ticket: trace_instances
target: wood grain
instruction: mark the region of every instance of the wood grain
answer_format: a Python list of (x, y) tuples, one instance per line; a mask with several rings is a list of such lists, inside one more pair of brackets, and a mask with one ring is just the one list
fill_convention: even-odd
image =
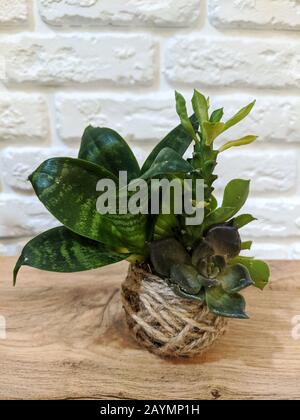
[(0, 261), (0, 315), (5, 316), (7, 321), (7, 340), (0, 340), (0, 399), (214, 399), (300, 399), (300, 342), (292, 338), (292, 318), (300, 314), (300, 262), (272, 262), (272, 283), (264, 293), (254, 290), (247, 291), (248, 311), (251, 317), (251, 321), (231, 321), (229, 332), (207, 356), (189, 361), (170, 361), (162, 360), (138, 347), (128, 334), (120, 304), (119, 289), (127, 267), (125, 263), (92, 272), (73, 275), (52, 274), (26, 268), (21, 271), (17, 288), (12, 287), (11, 273), (15, 260), (3, 257)]

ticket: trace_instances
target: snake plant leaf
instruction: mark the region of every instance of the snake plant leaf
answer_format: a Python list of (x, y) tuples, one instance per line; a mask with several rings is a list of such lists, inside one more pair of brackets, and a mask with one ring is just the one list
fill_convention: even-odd
[(258, 136), (250, 135), (246, 136), (245, 136), (237, 140), (231, 141), (228, 142), (219, 148), (219, 152), (223, 152), (233, 147), (239, 147), (237, 146), (247, 145), (252, 143), (257, 140)]
[(254, 241), (246, 241), (242, 242), (241, 246), (241, 250), (250, 250), (252, 248), (253, 242)]
[(209, 121), (213, 123), (219, 123), (222, 119), (224, 115), (224, 108), (221, 108), (216, 110), (212, 113)]
[(95, 128), (89, 125), (84, 132), (79, 153), (79, 158), (96, 164), (106, 169), (118, 177), (119, 175), (119, 171), (127, 171), (129, 181), (138, 177), (140, 173), (140, 169), (137, 161), (132, 151), (126, 142), (118, 133), (111, 129), (107, 128)]
[(246, 267), (250, 274), (251, 278), (254, 283), (254, 286), (261, 290), (262, 290), (268, 285), (270, 277), (270, 269), (268, 265), (264, 261), (255, 259), (248, 257), (238, 256), (228, 262), (232, 265), (240, 264)]
[(193, 169), (193, 167), (175, 151), (171, 148), (168, 147), (161, 150), (157, 156), (155, 160), (151, 166), (141, 177), (141, 178), (146, 180), (152, 178), (158, 177), (162, 175), (181, 174), (190, 173)]
[[(153, 150), (145, 162), (141, 170), (141, 174), (144, 174), (150, 167), (154, 161), (161, 150), (168, 147), (173, 149), (179, 154), (180, 154), (182, 157), (194, 139), (189, 135), (182, 125), (180, 124), (165, 137)], [(191, 123), (195, 131), (198, 131), (199, 124), (195, 115), (192, 115), (190, 118)]]
[(233, 226), (234, 226), (238, 229), (239, 229), (247, 225), (252, 222), (258, 220), (250, 214), (242, 214), (244, 215), (240, 215), (233, 219), (232, 224), (233, 222)]
[(235, 264), (237, 265), (230, 266), (218, 276), (218, 280), (220, 280), (223, 288), (227, 293), (232, 294), (239, 292), (244, 289), (253, 285), (254, 284), (247, 268), (240, 264)]
[(176, 284), (186, 293), (195, 295), (199, 294), (202, 288), (202, 285), (200, 281), (202, 277), (198, 273), (196, 269), (191, 265), (183, 264), (176, 264), (171, 267), (170, 274), (170, 279), (171, 283)]
[(249, 190), (250, 182), (249, 180), (235, 179), (228, 183), (225, 189), (223, 198), (222, 207), (233, 207), (235, 210), (235, 214), (239, 212), (239, 211), (244, 205), (249, 195)]
[(239, 319), (249, 319), (245, 312), (246, 305), (245, 300), (240, 294), (230, 294), (225, 291), (221, 285), (219, 286), (210, 288), (206, 290), (206, 300), (208, 307), (214, 314), (218, 316)]
[(126, 259), (130, 255), (117, 253), (98, 242), (85, 238), (74, 233), (64, 227), (59, 227), (46, 231), (30, 241), (24, 248), (14, 270), (14, 284), (16, 284), (17, 274), (22, 266), (28, 266), (47, 271), (69, 273), (84, 271), (93, 269), (116, 263)]
[(209, 119), (209, 113), (208, 115), (209, 106), (206, 97), (199, 92), (199, 91), (195, 90), (194, 93), (192, 100), (193, 109), (201, 128), (203, 133), (203, 123), (208, 121)]
[(256, 102), (256, 100), (244, 107), (238, 112), (230, 119), (225, 123), (225, 130), (227, 130), (232, 127), (236, 125), (248, 116), (252, 110)]
[(97, 200), (101, 194), (96, 189), (98, 181), (103, 178), (115, 179), (114, 175), (105, 169), (84, 160), (68, 158), (54, 158), (46, 161), (30, 176), (30, 180), (39, 199), (52, 214), (64, 225), (72, 231), (80, 235), (100, 242), (112, 247), (125, 247), (134, 252), (143, 250), (145, 245), (147, 216), (141, 214), (137, 215), (126, 214), (122, 215), (109, 214), (103, 215), (97, 212)]
[(186, 105), (186, 102), (184, 98), (180, 93), (176, 91), (175, 93), (176, 101), (176, 108), (178, 116), (180, 117), (181, 123), (183, 127), (192, 138), (197, 141), (196, 133), (192, 124), (188, 116)]
[(214, 250), (214, 255), (221, 256), (228, 258), (233, 258), (239, 254), (241, 250), (241, 239), (238, 231), (235, 227), (229, 226), (222, 225), (213, 227), (209, 230), (206, 236), (206, 241), (211, 248)]
[(178, 219), (177, 218), (174, 214), (159, 214), (154, 224), (153, 234), (153, 238), (155, 241), (166, 238), (172, 237), (174, 236), (176, 231), (180, 228)]
[(178, 264), (181, 265), (186, 264), (190, 264), (191, 260), (189, 255), (183, 246), (180, 242), (173, 238), (169, 238), (161, 240), (152, 242), (150, 245), (150, 258), (154, 268), (157, 273), (162, 276), (166, 277), (170, 277), (171, 266)]

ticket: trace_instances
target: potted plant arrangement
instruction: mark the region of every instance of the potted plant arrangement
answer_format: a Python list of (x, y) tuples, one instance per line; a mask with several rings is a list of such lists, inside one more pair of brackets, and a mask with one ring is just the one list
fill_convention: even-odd
[[(215, 140), (222, 134), (243, 120), (252, 110), (254, 103), (249, 104), (227, 121), (223, 123), (223, 109), (218, 109), (210, 113), (209, 99), (196, 90), (192, 100), (194, 114), (189, 118), (184, 97), (176, 91), (176, 102), (181, 124), (170, 133), (155, 147), (141, 169), (130, 148), (122, 137), (112, 129), (88, 127), (84, 132), (78, 158), (54, 158), (43, 162), (29, 178), (36, 194), (40, 200), (62, 225), (43, 233), (32, 240), (25, 246), (14, 270), (14, 285), (21, 266), (25, 265), (48, 271), (68, 273), (94, 269), (125, 260), (130, 262), (127, 278), (122, 286), (122, 299), (128, 325), (136, 340), (150, 351), (163, 357), (189, 357), (206, 352), (225, 331), (229, 318), (248, 319), (245, 310), (246, 302), (240, 292), (251, 285), (263, 290), (269, 280), (270, 272), (267, 264), (262, 261), (240, 255), (242, 250), (251, 248), (251, 242), (242, 242), (239, 230), (256, 219), (250, 214), (239, 214), (249, 195), (249, 180), (233, 179), (225, 188), (222, 202), (218, 203), (214, 195), (215, 169), (220, 154), (234, 147), (252, 143), (258, 137), (250, 135), (237, 140), (227, 142), (217, 148)], [(182, 185), (185, 180), (189, 180), (191, 187), (191, 200), (195, 209), (201, 208), (203, 215), (201, 223), (194, 225), (187, 223), (186, 214), (176, 214), (173, 205), (168, 213), (163, 212), (161, 206), (157, 213), (120, 211), (100, 213), (96, 207), (99, 196), (99, 180), (108, 179), (118, 186), (120, 173), (126, 173), (128, 183), (143, 180), (149, 187), (153, 180), (167, 179)], [(203, 192), (201, 200), (197, 199), (197, 180), (203, 180)], [(194, 150), (191, 158), (183, 158), (192, 142)], [(151, 206), (151, 196), (146, 203), (147, 211)]]

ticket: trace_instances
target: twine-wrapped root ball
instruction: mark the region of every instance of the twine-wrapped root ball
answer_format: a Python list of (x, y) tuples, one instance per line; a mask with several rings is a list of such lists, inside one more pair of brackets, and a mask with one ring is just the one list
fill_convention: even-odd
[(209, 350), (219, 337), (226, 332), (227, 320), (211, 313), (205, 304), (198, 302), (178, 297), (169, 286), (166, 281), (152, 274), (141, 267), (133, 265), (129, 269), (128, 275), (122, 286), (122, 299), (128, 325), (138, 343), (153, 353), (162, 357), (191, 357), (202, 354)]

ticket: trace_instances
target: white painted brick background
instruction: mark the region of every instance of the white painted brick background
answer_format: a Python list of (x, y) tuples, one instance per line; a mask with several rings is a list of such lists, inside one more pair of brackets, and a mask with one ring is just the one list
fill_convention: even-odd
[(231, 130), (223, 139), (230, 139), (253, 132), (261, 137), (255, 145), (226, 152), (221, 156), (217, 171), (220, 176), (216, 184), (218, 196), (229, 179), (236, 177), (252, 178), (251, 197), (244, 211), (252, 211), (259, 220), (243, 230), (245, 238), (255, 239), (254, 252), (257, 256), (269, 258), (300, 258), (300, 187), (299, 182), (300, 154), (300, 2), (295, 0), (33, 0), (0, 0), (0, 255), (15, 255), (30, 237), (57, 224), (35, 197), (27, 180), (27, 175), (44, 160), (52, 156), (75, 155), (84, 128), (89, 124), (113, 127), (129, 141), (141, 163), (154, 145), (178, 122), (174, 104), (174, 88), (190, 97), (195, 86), (211, 97), (212, 107), (224, 106), (227, 117), (256, 97), (257, 103), (253, 114), (238, 127)]

